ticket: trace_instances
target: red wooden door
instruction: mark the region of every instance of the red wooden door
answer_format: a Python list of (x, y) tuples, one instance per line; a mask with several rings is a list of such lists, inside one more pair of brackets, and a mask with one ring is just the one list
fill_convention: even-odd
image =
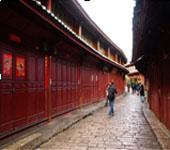
[(160, 118), (161, 120), (165, 125), (169, 130), (170, 128), (170, 92), (169, 88), (170, 82), (169, 77), (170, 71), (169, 64), (170, 66), (170, 61), (166, 60), (162, 62), (161, 63), (159, 68), (160, 72), (160, 105), (161, 103), (160, 108)]
[(160, 101), (160, 97), (158, 96), (160, 96), (158, 92), (159, 90), (159, 85), (160, 87), (159, 80), (160, 80), (159, 77), (159, 71), (157, 67), (158, 66), (154, 64), (153, 63), (151, 67), (152, 71), (151, 73), (150, 71), (150, 89), (151, 95), (150, 93), (151, 104), (151, 108), (157, 117), (160, 119), (160, 106), (161, 108), (160, 104), (161, 105)]
[(0, 134), (5, 135), (18, 131), (22, 128), (26, 127), (43, 120), (46, 118), (45, 111), (45, 103), (44, 70), (44, 55), (39, 54), (35, 54), (35, 52), (27, 51), (25, 49), (21, 49), (7, 45), (0, 44), (0, 74), (2, 74), (2, 78), (0, 81)]
[(41, 120), (46, 118), (47, 116), (45, 110), (46, 112), (45, 107), (46, 104), (45, 99), (45, 56), (43, 55), (38, 54), (36, 61), (36, 69), (37, 67), (36, 74), (36, 99), (37, 103), (36, 101), (37, 115), (37, 120)]
[(19, 127), (24, 126), (27, 122), (27, 117), (26, 119), (27, 111), (27, 105), (28, 97), (27, 93), (26, 70), (25, 71), (26, 63), (26, 57), (22, 50), (17, 50), (12, 47), (7, 46), (7, 48), (1, 48), (1, 68), (2, 78), (0, 84), (0, 102), (1, 110), (0, 108), (1, 114), (1, 123), (0, 121), (1, 129), (1, 133), (13, 130), (15, 130)]
[(77, 64), (70, 61), (68, 61), (59, 59), (57, 60), (53, 60), (52, 74), (52, 115), (54, 116), (68, 111), (77, 107), (78, 107), (79, 102), (78, 91), (78, 66)]
[(14, 52), (13, 52), (11, 47), (5, 48), (8, 46), (4, 45), (2, 47), (2, 43), (1, 42), (0, 53), (0, 72), (1, 76), (0, 85), (0, 135), (8, 131), (10, 131), (14, 128), (14, 124), (13, 122), (15, 117), (14, 110), (13, 90), (14, 86), (13, 79), (13, 73), (12, 68), (14, 67), (13, 60), (13, 56)]

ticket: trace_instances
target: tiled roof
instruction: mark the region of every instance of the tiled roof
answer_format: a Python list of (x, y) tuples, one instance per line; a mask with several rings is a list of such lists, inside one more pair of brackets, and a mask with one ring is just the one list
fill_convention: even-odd
[(96, 53), (106, 59), (110, 61), (119, 67), (122, 68), (127, 71), (126, 67), (123, 67), (125, 66), (118, 63), (107, 57), (92, 47), (92, 46), (79, 36), (70, 28), (61, 20), (56, 16), (55, 15), (55, 14), (51, 12), (51, 11), (46, 8), (46, 6), (42, 5), (42, 3), (40, 1), (36, 0), (31, 0), (34, 2), (40, 7), (41, 7), (43, 11), (44, 11), (49, 15), (56, 21), (58, 21), (59, 25), (60, 24), (68, 31), (79, 40), (82, 42), (88, 47)]

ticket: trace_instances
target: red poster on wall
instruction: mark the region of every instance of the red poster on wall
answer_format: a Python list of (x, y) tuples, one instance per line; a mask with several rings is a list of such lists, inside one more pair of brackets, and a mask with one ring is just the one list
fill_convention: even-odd
[(1, 56), (3, 56), (2, 60), (3, 60), (2, 64), (3, 68), (2, 74), (5, 75), (12, 75), (12, 55), (10, 54), (3, 53), (3, 55)]
[(25, 76), (25, 58), (23, 57), (16, 57), (16, 76), (22, 77)]

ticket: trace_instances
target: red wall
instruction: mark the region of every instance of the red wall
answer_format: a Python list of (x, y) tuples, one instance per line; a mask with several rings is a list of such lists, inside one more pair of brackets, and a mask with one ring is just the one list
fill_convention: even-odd
[[(73, 60), (51, 57), (33, 49), (19, 48), (12, 44), (8, 44), (0, 43), (0, 73), (3, 74), (3, 54), (10, 54), (12, 57), (12, 71), (11, 75), (2, 74), (2, 80), (0, 80), (0, 135), (3, 136), (14, 133), (25, 127), (33, 125), (46, 120), (50, 120), (54, 117), (77, 108), (82, 107), (88, 104), (96, 102), (100, 100), (105, 99), (106, 95), (106, 84), (113, 80), (120, 95), (123, 91), (123, 79), (122, 75), (116, 72), (115, 73), (103, 72), (101, 69), (97, 68), (95, 63), (88, 63), (81, 65)], [(25, 62), (25, 75), (20, 77), (16, 76), (16, 57), (24, 58)], [(45, 62), (45, 56), (46, 58), (46, 65)]]
[(170, 86), (170, 82), (169, 78), (170, 70), (169, 65), (170, 67), (170, 60), (166, 59), (168, 60), (161, 61), (156, 64), (153, 64), (149, 66), (148, 70), (152, 70), (153, 71), (148, 71), (149, 81), (149, 85), (148, 98), (150, 106), (151, 109), (162, 123), (170, 130), (170, 90), (169, 92)]

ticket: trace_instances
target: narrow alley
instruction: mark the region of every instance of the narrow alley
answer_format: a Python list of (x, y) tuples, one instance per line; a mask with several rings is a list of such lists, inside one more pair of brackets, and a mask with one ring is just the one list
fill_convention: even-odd
[(49, 141), (45, 143), (35, 150), (59, 149), (60, 150), (103, 150), (124, 149), (128, 150), (141, 149), (162, 149), (156, 138), (150, 126), (146, 120), (143, 113), (142, 109), (145, 104), (141, 103), (139, 97), (136, 95), (129, 94), (122, 98), (123, 99), (118, 99), (115, 103), (115, 115), (112, 117), (108, 117), (108, 113), (109, 107), (105, 107), (93, 113), (93, 114), (79, 122), (63, 132), (60, 133)]
[[(0, 150), (170, 150), (170, 81), (169, 77), (170, 71), (170, 1), (156, 0), (125, 0), (96, 1), (95, 4), (89, 0), (18, 0), (10, 1), (0, 0), (0, 102)], [(114, 106), (114, 116), (112, 110), (108, 116), (109, 106), (105, 107), (106, 97), (110, 100), (112, 109), (114, 96), (117, 93)], [(92, 17), (91, 12), (97, 16)]]

